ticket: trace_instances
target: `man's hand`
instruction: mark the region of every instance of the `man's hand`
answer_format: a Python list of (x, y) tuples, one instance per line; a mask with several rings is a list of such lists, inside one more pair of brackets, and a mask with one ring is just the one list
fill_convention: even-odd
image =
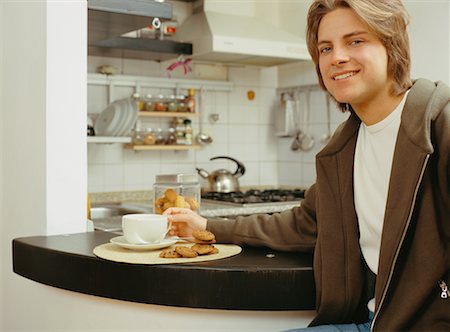
[(169, 234), (173, 236), (186, 237), (191, 237), (194, 230), (205, 230), (207, 223), (207, 219), (202, 217), (196, 213), (189, 209), (185, 208), (177, 208), (173, 207), (165, 210), (163, 214), (168, 216), (169, 223), (171, 221), (171, 226)]

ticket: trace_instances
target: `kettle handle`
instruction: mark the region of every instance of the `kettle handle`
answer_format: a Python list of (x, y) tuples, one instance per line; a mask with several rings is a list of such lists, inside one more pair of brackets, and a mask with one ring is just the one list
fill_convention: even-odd
[(196, 168), (197, 171), (199, 175), (203, 178), (207, 179), (209, 175), (209, 173), (205, 170), (201, 168)]
[(210, 161), (217, 159), (227, 159), (232, 161), (236, 163), (237, 164), (237, 168), (235, 172), (232, 174), (235, 175), (237, 177), (244, 175), (245, 171), (245, 167), (242, 163), (235, 159), (227, 156), (218, 156), (210, 158)]

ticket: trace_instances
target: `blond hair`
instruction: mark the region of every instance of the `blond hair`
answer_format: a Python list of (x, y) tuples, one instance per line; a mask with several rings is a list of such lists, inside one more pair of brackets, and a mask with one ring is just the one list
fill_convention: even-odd
[[(392, 76), (394, 83), (391, 89), (392, 95), (399, 95), (408, 89), (412, 84), (410, 76), (410, 54), (409, 39), (407, 29), (409, 22), (409, 16), (401, 0), (315, 0), (308, 11), (307, 32), (306, 38), (309, 52), (315, 65), (321, 87), (326, 90), (321, 74), (319, 66), (318, 35), (319, 24), (324, 16), (334, 10), (340, 8), (350, 8), (378, 37), (387, 50), (388, 62), (388, 71)], [(342, 110), (346, 110), (346, 104), (338, 103)]]

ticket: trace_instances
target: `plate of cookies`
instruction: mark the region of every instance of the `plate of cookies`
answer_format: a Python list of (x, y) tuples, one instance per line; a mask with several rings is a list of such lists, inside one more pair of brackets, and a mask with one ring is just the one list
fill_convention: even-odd
[(233, 244), (217, 244), (215, 238), (214, 234), (205, 230), (193, 232), (192, 237), (187, 238), (169, 237), (157, 244), (141, 244), (137, 245), (129, 244), (124, 244), (124, 239), (120, 237), (113, 238), (110, 243), (105, 243), (94, 248), (93, 253), (100, 258), (117, 262), (121, 262), (135, 264), (170, 264), (211, 261), (230, 257), (239, 254), (243, 248)]

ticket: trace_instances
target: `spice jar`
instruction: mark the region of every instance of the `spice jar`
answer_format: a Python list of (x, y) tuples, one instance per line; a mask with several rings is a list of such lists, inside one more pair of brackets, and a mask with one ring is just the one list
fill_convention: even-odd
[(164, 136), (163, 131), (161, 128), (157, 128), (156, 131), (156, 135), (155, 133), (156, 138), (155, 143), (157, 145), (163, 145), (165, 144), (165, 140)]
[(154, 145), (156, 142), (156, 136), (152, 129), (153, 128), (147, 128), (145, 131), (143, 139), (143, 144), (148, 145)]
[(168, 145), (173, 145), (177, 144), (177, 139), (175, 133), (175, 128), (169, 128), (167, 138), (165, 143)]
[(187, 111), (193, 113), (195, 113), (196, 109), (195, 92), (195, 90), (191, 88), (192, 89), (188, 89), (188, 95), (185, 101), (185, 102), (187, 106)]
[(170, 207), (178, 207), (187, 208), (197, 212), (200, 207), (201, 192), (197, 174), (166, 174), (164, 175), (157, 175), (155, 179), (153, 201), (154, 213), (161, 214)]
[(163, 95), (159, 95), (157, 99), (156, 99), (154, 103), (154, 107), (155, 111), (162, 112), (168, 111), (167, 110), (168, 106), (166, 101)]
[(155, 111), (155, 106), (153, 98), (151, 94), (148, 94), (144, 99), (144, 110), (147, 111), (151, 112)]
[(177, 107), (178, 105), (177, 111), (180, 112), (188, 112), (188, 108), (186, 103), (185, 100), (185, 96), (181, 95), (177, 96)]
[(135, 145), (140, 145), (144, 144), (144, 132), (139, 129), (133, 129), (132, 132), (132, 143)]
[(168, 99), (167, 105), (167, 110), (170, 112), (177, 112), (178, 110), (178, 108), (177, 101), (174, 95), (171, 95)]

